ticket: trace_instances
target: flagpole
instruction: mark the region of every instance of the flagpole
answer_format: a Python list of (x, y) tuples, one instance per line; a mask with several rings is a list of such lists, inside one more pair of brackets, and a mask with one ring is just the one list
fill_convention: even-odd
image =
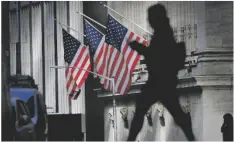
[[(117, 141), (117, 118), (116, 107), (115, 92), (115, 83), (113, 78), (106, 78), (106, 77), (93, 72), (89, 72), (99, 76), (107, 79), (112, 81), (113, 87), (113, 92), (112, 90), (113, 96), (113, 109), (114, 125), (114, 141)], [(86, 18), (92, 21), (102, 27), (106, 29), (106, 27), (100, 23), (86, 15), (80, 12), (77, 12), (77, 13)]]
[(114, 125), (114, 140), (117, 141), (117, 120), (116, 107), (115, 92), (115, 85), (114, 78), (110, 78), (94, 72), (92, 71), (87, 70), (82, 68), (76, 67), (59, 66), (58, 66), (50, 66), (50, 68), (60, 69), (63, 68), (73, 68), (83, 70), (90, 73), (94, 75), (96, 75), (100, 77), (104, 78), (112, 82), (113, 87), (112, 91), (113, 99), (113, 109)]
[(66, 27), (67, 27), (72, 30), (84, 36), (85, 37), (87, 36), (82, 33), (74, 29), (67, 25), (62, 23), (56, 19), (54, 19), (56, 22)]
[(117, 113), (116, 109), (116, 105), (115, 94), (115, 85), (114, 78), (112, 78), (112, 82), (113, 88), (112, 87), (113, 99), (113, 111), (114, 121), (115, 119), (114, 124), (114, 140), (117, 141), (117, 116), (116, 111)]
[(50, 68), (60, 69), (63, 68), (73, 68), (83, 70), (90, 73), (98, 76), (106, 79), (112, 81), (112, 78), (107, 77), (102, 75), (88, 70), (81, 68), (77, 67), (73, 67), (61, 66), (50, 66)]
[(152, 33), (146, 30), (139, 25), (132, 21), (127, 18), (119, 13), (113, 9), (109, 7), (105, 4), (104, 5), (101, 1), (100, 4), (101, 4), (105, 7), (118, 15), (122, 17), (133, 24), (141, 29), (151, 35), (154, 35)]
[(106, 27), (100, 23), (86, 15), (81, 12), (77, 11), (76, 13), (77, 13), (92, 21), (102, 27), (106, 29)]

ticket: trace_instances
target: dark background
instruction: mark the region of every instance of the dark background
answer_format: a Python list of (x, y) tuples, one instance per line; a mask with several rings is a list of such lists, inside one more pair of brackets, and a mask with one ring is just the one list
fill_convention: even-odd
[(68, 114), (64, 114), (64, 115), (59, 114), (57, 115), (50, 115), (48, 116), (49, 126), (48, 133), (49, 131), (48, 140), (51, 141), (74, 141), (72, 140), (78, 141), (82, 141), (83, 139), (83, 135), (81, 131), (81, 114), (71, 114), (73, 115)]
[(11, 105), (9, 91), (8, 78), (10, 75), (10, 67), (9, 44), (9, 2), (8, 2), (4, 1), (6, 2), (1, 2), (2, 4), (2, 10), (1, 8), (2, 14), (2, 28), (1, 26), (2, 32), (2, 44), (1, 42), (2, 50), (2, 74), (2, 95), (1, 99), (2, 105), (2, 140), (4, 141), (8, 141), (13, 140), (12, 137), (12, 133), (13, 131), (12, 126), (13, 122), (11, 118)]

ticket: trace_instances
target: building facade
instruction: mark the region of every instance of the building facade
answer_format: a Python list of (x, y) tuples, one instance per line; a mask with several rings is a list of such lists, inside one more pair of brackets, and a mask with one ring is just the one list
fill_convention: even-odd
[[(185, 111), (189, 111), (192, 118), (193, 130), (197, 140), (212, 140), (217, 141), (222, 140), (221, 128), (223, 121), (223, 115), (227, 113), (233, 114), (233, 89), (232, 85), (233, 79), (232, 75), (233, 69), (233, 34), (232, 30), (233, 20), (233, 2), (158, 2), (165, 5), (167, 9), (171, 24), (177, 41), (185, 41), (187, 50), (187, 63), (185, 68), (179, 72), (179, 76), (178, 90), (180, 93), (180, 102)], [(137, 139), (146, 141), (151, 140), (155, 141), (174, 140), (178, 141), (186, 139), (182, 131), (174, 122), (173, 118), (162, 104), (156, 102), (149, 111), (152, 122), (145, 116), (143, 127)], [(118, 140), (126, 140), (129, 130), (129, 126), (133, 117), (135, 108), (134, 103), (135, 97), (140, 93), (140, 89), (147, 79), (147, 71), (144, 70), (144, 64), (139, 64), (138, 69), (133, 77), (133, 83), (128, 96), (116, 96), (117, 106), (117, 126)], [(156, 2), (113, 2), (108, 2), (108, 6), (117, 11), (132, 21), (133, 21), (149, 31), (151, 31), (147, 22), (147, 8)], [(105, 140), (113, 140), (114, 130), (113, 124), (114, 120), (113, 113), (113, 106), (111, 92), (107, 92), (97, 88), (97, 93), (104, 103)], [(128, 21), (112, 12), (108, 11), (127, 27), (138, 34), (147, 37), (147, 33)], [(167, 60), (173, 60), (169, 56)]]
[[(85, 85), (82, 90), (78, 100), (69, 100), (67, 94), (65, 84), (65, 69), (52, 69), (51, 66), (65, 66), (62, 36), (62, 27), (66, 30), (80, 41), (83, 42), (83, 21), (83, 17), (76, 12), (82, 12), (105, 26), (107, 22), (107, 13), (111, 14), (126, 27), (150, 41), (150, 35), (136, 26), (110, 10), (101, 5), (100, 2), (73, 2), (69, 1), (65, 2), (60, 1), (58, 2), (10, 2), (10, 66), (11, 74), (16, 74), (17, 64), (17, 52), (16, 43), (20, 41), (21, 69), (21, 73), (27, 75), (33, 76), (41, 91), (44, 95), (48, 113), (72, 114), (81, 113), (86, 114), (86, 126), (87, 140), (113, 140), (113, 122), (112, 93), (102, 89), (99, 79), (89, 75)], [(180, 101), (185, 111), (189, 111), (192, 117), (193, 129), (197, 140), (222, 140), (221, 126), (223, 122), (223, 115), (227, 113), (233, 114), (233, 86), (232, 88), (233, 73), (233, 2), (198, 2), (190, 1), (188, 2), (159, 2), (165, 5), (177, 41), (185, 41), (187, 50), (187, 58), (186, 67), (179, 72), (179, 79), (178, 90), (180, 93)], [(161, 103), (157, 103), (149, 110), (149, 115), (152, 119), (152, 126), (149, 117), (145, 117), (144, 125), (141, 132), (138, 136), (138, 140), (187, 140), (182, 132), (175, 124), (171, 116)], [(135, 97), (139, 95), (141, 86), (147, 81), (147, 72), (143, 56), (140, 63), (137, 66), (132, 79), (132, 86), (127, 96), (116, 96), (117, 106), (117, 120), (118, 140), (123, 140), (127, 139), (130, 124), (133, 117)], [(103, 3), (110, 7), (147, 30), (153, 32), (149, 26), (147, 20), (147, 8), (157, 2), (143, 1), (132, 2), (124, 1), (108, 1)], [(105, 29), (99, 26), (94, 24), (99, 30), (105, 33)], [(167, 60), (173, 60), (169, 56)]]

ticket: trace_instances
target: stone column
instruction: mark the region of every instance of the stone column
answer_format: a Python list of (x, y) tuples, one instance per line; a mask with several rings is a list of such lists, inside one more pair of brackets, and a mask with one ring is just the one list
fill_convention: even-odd
[(203, 121), (203, 127), (202, 129), (203, 133), (202, 140), (208, 141), (209, 140), (213, 140), (217, 141), (222, 140), (221, 126), (223, 122), (223, 115), (226, 113), (233, 113), (233, 89), (232, 85), (233, 63), (233, 31), (232, 27), (233, 23), (232, 21), (233, 13), (233, 2), (197, 2), (197, 9), (198, 37), (197, 44), (199, 49), (194, 55), (198, 57), (197, 60), (197, 67), (192, 68), (192, 73), (195, 77), (198, 85), (202, 87), (202, 93), (201, 97), (202, 101)]
[(205, 2), (203, 1), (198, 1), (200, 2), (195, 2), (195, 10), (196, 14), (197, 28), (197, 43), (196, 43), (198, 51), (203, 51), (206, 47), (206, 35), (205, 28), (206, 30), (205, 17)]

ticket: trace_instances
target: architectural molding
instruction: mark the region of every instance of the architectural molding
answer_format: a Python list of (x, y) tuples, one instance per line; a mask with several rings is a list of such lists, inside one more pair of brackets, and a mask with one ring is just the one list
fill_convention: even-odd
[(202, 51), (200, 51), (194, 52), (194, 55), (199, 55), (209, 53), (217, 54), (218, 53), (231, 53), (231, 55), (233, 51), (233, 47), (219, 47), (215, 48), (207, 48)]
[[(187, 92), (201, 91), (204, 89), (215, 89), (213, 90), (220, 89), (225, 89), (229, 88), (232, 89), (233, 87), (233, 77), (230, 73), (230, 75), (223, 74), (225, 75), (219, 75), (201, 76), (196, 76), (183, 78), (179, 79), (178, 83), (177, 88), (180, 93)], [(141, 82), (143, 83), (133, 84), (128, 94), (129, 95), (136, 95), (140, 93), (141, 92), (141, 88), (145, 83), (146, 82)], [(105, 91), (104, 89), (98, 88), (100, 89), (94, 89), (94, 90), (97, 94), (99, 98), (112, 97), (112, 93), (109, 91)], [(123, 95), (117, 94), (115, 95), (121, 97)]]
[(209, 89), (207, 88), (214, 89), (219, 89), (232, 88), (233, 82), (233, 77), (230, 73), (230, 75), (222, 74), (224, 75), (216, 75), (204, 76), (200, 76), (188, 77), (180, 79), (179, 80), (177, 87), (179, 89), (191, 88), (198, 87), (202, 89)]
[(232, 62), (233, 60), (233, 48), (231, 47), (227, 47), (223, 48), (207, 48), (202, 51), (196, 52), (195, 51), (194, 56), (198, 56), (198, 63), (201, 62), (220, 62), (218, 61), (225, 62)]

